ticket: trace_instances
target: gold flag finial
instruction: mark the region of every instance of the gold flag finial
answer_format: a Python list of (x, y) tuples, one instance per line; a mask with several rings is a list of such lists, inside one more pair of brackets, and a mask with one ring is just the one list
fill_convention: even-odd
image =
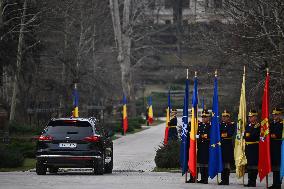
[(216, 68), (215, 73), (215, 77), (219, 76), (216, 74), (218, 73)]
[(195, 77), (197, 77), (197, 71), (195, 71)]
[(266, 68), (267, 74), (268, 76), (269, 74), (269, 68)]

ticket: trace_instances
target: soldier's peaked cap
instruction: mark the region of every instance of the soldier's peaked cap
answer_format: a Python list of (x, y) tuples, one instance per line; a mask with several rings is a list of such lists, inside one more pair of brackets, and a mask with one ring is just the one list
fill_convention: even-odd
[(210, 117), (210, 114), (208, 110), (206, 109), (205, 108), (202, 112), (201, 117)]
[(283, 113), (283, 110), (280, 108), (274, 108), (272, 112), (272, 115), (279, 115)]
[(230, 113), (225, 109), (222, 114), (222, 116), (229, 116), (230, 118)]
[(258, 112), (255, 110), (250, 110), (248, 115), (249, 117), (254, 116), (258, 116)]

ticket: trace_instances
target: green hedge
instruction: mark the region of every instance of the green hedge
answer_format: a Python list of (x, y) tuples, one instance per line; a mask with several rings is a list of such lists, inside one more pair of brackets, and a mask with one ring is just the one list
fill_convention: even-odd
[(30, 134), (37, 135), (41, 133), (43, 129), (43, 127), (38, 127), (29, 125), (16, 122), (11, 122), (9, 125), (9, 133), (12, 134), (22, 134), (20, 135), (26, 134)]
[[(135, 130), (136, 129), (141, 129), (141, 125), (144, 124), (145, 120), (144, 121), (142, 117), (136, 117), (132, 118), (129, 118), (128, 121), (128, 132), (131, 132)], [(112, 132), (121, 133), (122, 131), (122, 121), (120, 120), (116, 120), (114, 121), (109, 121), (104, 123), (104, 128), (110, 130), (114, 131)]]
[(169, 141), (167, 145), (161, 144), (156, 152), (155, 161), (157, 167), (160, 168), (179, 168), (180, 166), (179, 162), (180, 160), (180, 142), (178, 141)]
[(0, 146), (0, 168), (11, 168), (23, 166), (22, 165), (24, 161), (24, 156), (21, 152), (20, 150), (14, 148), (10, 148), (8, 144), (8, 146), (2, 146), (4, 145)]

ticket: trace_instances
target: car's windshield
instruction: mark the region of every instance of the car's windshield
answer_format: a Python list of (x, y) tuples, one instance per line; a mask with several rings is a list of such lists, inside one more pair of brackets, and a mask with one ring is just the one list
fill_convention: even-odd
[(89, 122), (85, 121), (80, 121), (59, 120), (55, 121), (52, 121), (50, 122), (45, 130), (45, 134), (46, 133), (53, 136), (56, 135), (76, 135), (82, 137), (84, 137), (89, 136), (93, 134), (93, 130), (91, 125)]

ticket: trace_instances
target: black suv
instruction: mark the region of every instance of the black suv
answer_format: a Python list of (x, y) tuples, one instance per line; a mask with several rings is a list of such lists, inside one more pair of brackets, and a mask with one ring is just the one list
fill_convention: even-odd
[(93, 173), (97, 175), (101, 175), (105, 173), (112, 173), (113, 165), (113, 144), (109, 135), (105, 133), (102, 127), (100, 127), (95, 118), (59, 118), (57, 119), (53, 119), (48, 123), (41, 136), (38, 137), (36, 153), (37, 162), (36, 165), (36, 173), (39, 175), (45, 175), (48, 167), (49, 173), (57, 173), (59, 168), (93, 168)]

